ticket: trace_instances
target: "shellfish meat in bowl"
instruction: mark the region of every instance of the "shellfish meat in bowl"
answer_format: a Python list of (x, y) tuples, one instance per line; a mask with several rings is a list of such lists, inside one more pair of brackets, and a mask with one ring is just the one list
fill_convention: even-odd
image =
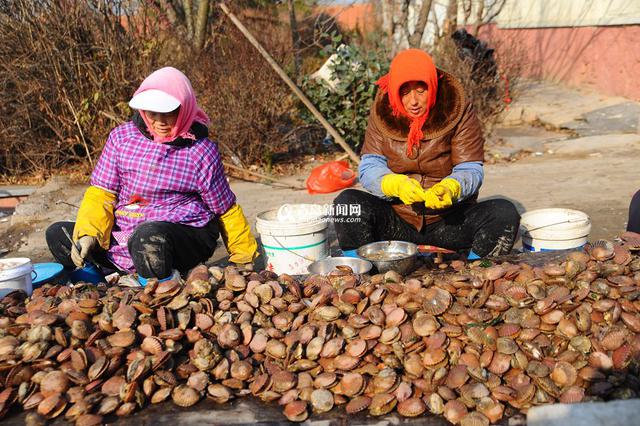
[(364, 274), (368, 272), (372, 269), (372, 263), (366, 260), (352, 257), (330, 257), (316, 261), (308, 266), (308, 271), (313, 274), (326, 275), (333, 271), (339, 266), (346, 266), (351, 268), (355, 274)]
[(393, 270), (402, 275), (412, 272), (415, 266), (418, 252), (418, 246), (413, 243), (401, 241), (380, 241), (361, 246), (357, 251), (358, 256), (371, 262), (377, 269), (379, 273), (384, 273), (390, 270)]

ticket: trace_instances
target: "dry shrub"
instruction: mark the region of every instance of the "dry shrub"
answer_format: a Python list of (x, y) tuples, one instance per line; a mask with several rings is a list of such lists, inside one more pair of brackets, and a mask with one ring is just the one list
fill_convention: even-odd
[[(220, 143), (223, 156), (246, 165), (253, 163), (269, 164), (273, 154), (286, 152), (301, 139), (315, 134), (296, 121), (297, 113), (296, 105), (288, 88), (244, 36), (220, 13), (211, 13), (209, 38), (203, 51), (195, 49), (192, 42), (183, 38), (183, 33), (172, 27), (164, 12), (145, 2), (138, 2), (132, 18), (120, 7), (131, 2), (124, 0), (0, 0), (0, 49), (3, 59), (0, 70), (0, 94), (3, 100), (0, 110), (0, 176), (3, 181), (13, 181), (19, 176), (45, 175), (70, 169), (90, 172), (111, 129), (130, 118), (132, 112), (126, 103), (144, 77), (161, 66), (175, 66), (191, 79), (200, 104), (212, 120), (210, 132)], [(287, 25), (276, 19), (247, 22), (255, 35), (280, 64), (291, 63), (291, 43)]]
[[(192, 81), (198, 97), (198, 101), (212, 120), (210, 132), (220, 142), (222, 154), (228, 157), (233, 153), (245, 164), (269, 162), (272, 154), (287, 151), (287, 142), (284, 137), (294, 125), (292, 115), (295, 111), (295, 106), (289, 89), (258, 52), (234, 26), (224, 19), (207, 50), (186, 61), (182, 68)], [(253, 32), (278, 63), (282, 64), (290, 61), (290, 44), (283, 29), (275, 25), (265, 28), (269, 24), (262, 23), (260, 32)]]
[(472, 99), (477, 114), (484, 128), (485, 136), (490, 135), (493, 128), (500, 119), (502, 114), (516, 95), (521, 76), (524, 56), (521, 49), (515, 40), (489, 46), (467, 43), (456, 44), (453, 38), (440, 38), (433, 51), (434, 58), (438, 67), (456, 76), (461, 82), (466, 91), (466, 95)]
[(130, 114), (126, 103), (143, 75), (152, 70), (159, 47), (157, 41), (146, 35), (157, 33), (151, 26), (154, 19), (148, 19), (145, 25), (137, 25), (137, 31), (126, 31), (121, 24), (128, 22), (119, 0), (0, 0), (0, 54), (4, 60), (0, 63), (0, 96), (3, 101), (0, 105), (0, 174), (4, 182), (21, 175), (45, 174), (62, 168), (91, 166), (97, 158), (109, 130)]

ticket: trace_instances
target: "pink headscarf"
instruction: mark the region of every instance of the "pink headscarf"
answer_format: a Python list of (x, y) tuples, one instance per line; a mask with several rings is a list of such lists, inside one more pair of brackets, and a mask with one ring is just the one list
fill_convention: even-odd
[(182, 72), (175, 68), (171, 67), (164, 67), (152, 73), (144, 80), (136, 91), (134, 96), (147, 90), (154, 89), (162, 91), (176, 98), (180, 103), (180, 108), (177, 120), (169, 136), (162, 137), (155, 133), (145, 113), (142, 109), (140, 113), (148, 129), (155, 141), (161, 143), (170, 142), (178, 138), (196, 139), (189, 131), (194, 121), (197, 121), (207, 126), (210, 121), (209, 117), (198, 107), (195, 94), (189, 80)]

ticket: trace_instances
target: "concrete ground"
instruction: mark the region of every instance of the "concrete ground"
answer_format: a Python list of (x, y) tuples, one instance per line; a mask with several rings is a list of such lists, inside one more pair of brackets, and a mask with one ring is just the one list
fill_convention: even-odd
[[(634, 192), (640, 188), (637, 172), (637, 159), (640, 152), (640, 137), (638, 130), (640, 104), (621, 98), (607, 98), (585, 90), (577, 91), (543, 83), (532, 83), (506, 114), (504, 123), (487, 143), (489, 163), (485, 167), (486, 178), (480, 194), (480, 198), (505, 197), (513, 201), (521, 212), (546, 207), (562, 207), (582, 210), (590, 216), (593, 224), (591, 239), (612, 238), (625, 230), (628, 204)], [(53, 221), (74, 220), (85, 186), (73, 186), (63, 179), (52, 179), (18, 206), (13, 217), (0, 219), (0, 254), (4, 248), (10, 256), (27, 256), (36, 261), (50, 261), (44, 238), (45, 227)], [(136, 423), (166, 424), (170, 423), (231, 424), (274, 424), (284, 421), (278, 409), (250, 401), (242, 401), (219, 409), (204, 401), (192, 410), (182, 410), (166, 407), (154, 407), (136, 416)], [(286, 203), (330, 203), (336, 194), (310, 195), (305, 192), (234, 180), (231, 185), (255, 230), (255, 218), (258, 213)], [(312, 418), (309, 423), (319, 424), (372, 423), (364, 416), (346, 417), (340, 409), (327, 415)], [(601, 419), (616, 419), (622, 405), (609, 403), (598, 405), (596, 413), (580, 424), (596, 425), (605, 424)], [(555, 411), (555, 419), (571, 425), (572, 415)], [(395, 416), (386, 416), (378, 424), (397, 424), (406, 422)], [(421, 424), (447, 424), (442, 418), (420, 418)], [(306, 175), (286, 178), (282, 181), (299, 184), (304, 182)], [(212, 261), (223, 260), (226, 254), (221, 247), (213, 256)], [(23, 415), (8, 420), (12, 424), (22, 423)], [(331, 233), (332, 248), (336, 249), (335, 233)], [(509, 424), (522, 424), (517, 417), (509, 420)], [(307, 170), (318, 164), (312, 162), (306, 165)], [(545, 417), (540, 424), (550, 424)], [(632, 407), (628, 408), (637, 412), (637, 404)]]

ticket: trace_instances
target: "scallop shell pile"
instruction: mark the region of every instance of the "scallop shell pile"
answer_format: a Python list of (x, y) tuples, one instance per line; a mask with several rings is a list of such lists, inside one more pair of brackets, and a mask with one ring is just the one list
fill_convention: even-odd
[(285, 274), (278, 276), (270, 272), (241, 273), (234, 269), (196, 267), (185, 281), (150, 282), (143, 290), (89, 285), (46, 286), (35, 291), (30, 300), (17, 291), (0, 300), (0, 416), (31, 409), (27, 421), (35, 422), (60, 416), (81, 425), (94, 425), (170, 399), (178, 406), (190, 407), (205, 398), (221, 405), (235, 398), (252, 397), (283, 406), (283, 413), (290, 421), (303, 421), (311, 415), (336, 410), (380, 416), (396, 411), (401, 416), (439, 415), (454, 424), (484, 426), (537, 405), (639, 397), (640, 259), (634, 253), (640, 244), (614, 244), (601, 240), (582, 252), (571, 253), (563, 262), (535, 268), (525, 264), (452, 261), (438, 270), (403, 277), (391, 271), (383, 275), (360, 276), (343, 267), (326, 276), (315, 275), (299, 281)]

